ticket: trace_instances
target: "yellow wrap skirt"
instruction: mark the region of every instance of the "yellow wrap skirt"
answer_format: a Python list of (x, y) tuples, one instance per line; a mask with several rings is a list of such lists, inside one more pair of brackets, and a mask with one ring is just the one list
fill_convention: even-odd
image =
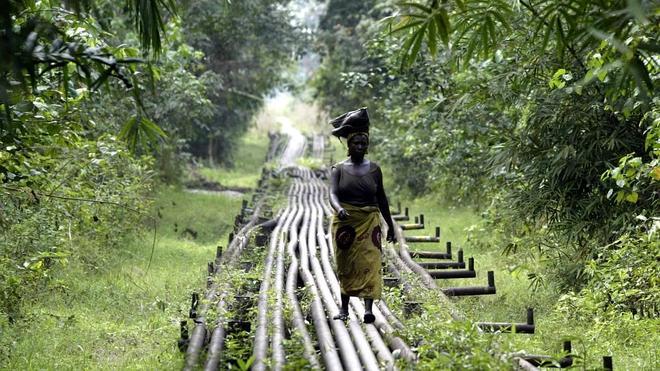
[(380, 213), (376, 206), (366, 206), (360, 207), (342, 203), (341, 206), (350, 214), (346, 220), (341, 220), (335, 215), (332, 222), (332, 233), (334, 244), (337, 272), (342, 294), (346, 295), (372, 299), (380, 299), (382, 290), (381, 241)]

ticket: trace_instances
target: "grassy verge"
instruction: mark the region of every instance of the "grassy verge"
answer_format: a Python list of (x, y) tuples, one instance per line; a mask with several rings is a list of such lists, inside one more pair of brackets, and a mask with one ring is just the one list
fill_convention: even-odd
[[(166, 187), (159, 190), (155, 196), (153, 213), (158, 225), (153, 246), (154, 229), (147, 225), (141, 233), (124, 237), (122, 248), (111, 251), (101, 251), (93, 255), (99, 260), (73, 259), (50, 280), (49, 291), (34, 298), (27, 304), (25, 320), (1, 327), (0, 342), (2, 352), (9, 355), (2, 369), (181, 369), (183, 358), (175, 345), (179, 334), (179, 321), (187, 317), (191, 291), (199, 291), (205, 287), (206, 263), (214, 257), (216, 245), (226, 246), (228, 234), (232, 229), (234, 216), (240, 209), (242, 198), (222, 195), (190, 193), (178, 189)], [(228, 172), (222, 169), (208, 169), (222, 179), (233, 179), (242, 187), (251, 179), (258, 180), (268, 138), (249, 135), (237, 158), (246, 161), (247, 165), (238, 160), (237, 167)]]
[(264, 160), (266, 156), (268, 145), (265, 132), (260, 132), (256, 130), (250, 130), (241, 139), (241, 143), (238, 147), (235, 159), (236, 166), (226, 169), (221, 169), (205, 166), (199, 169), (200, 174), (204, 176), (208, 180), (220, 183), (222, 186), (230, 188), (255, 188), (258, 180), (261, 174), (261, 169), (264, 165)]
[(480, 222), (481, 218), (475, 211), (466, 208), (449, 207), (429, 196), (402, 203), (402, 207), (409, 206), (411, 219), (421, 213), (425, 215), (426, 229), (406, 231), (406, 235), (434, 235), (435, 226), (441, 226), (441, 243), (425, 243), (411, 244), (411, 249), (428, 250), (445, 250), (445, 241), (452, 241), (454, 251), (463, 248), (466, 258), (474, 256), (477, 279), (437, 280), (440, 287), (461, 286), (480, 286), (486, 284), (486, 271), (494, 270), (498, 295), (456, 298), (451, 300), (472, 321), (525, 322), (526, 307), (535, 308), (536, 334), (532, 335), (500, 334), (503, 339), (511, 348), (552, 355), (560, 353), (563, 340), (573, 340), (573, 352), (577, 354), (576, 364), (583, 369), (600, 368), (602, 355), (613, 355), (615, 368), (649, 370), (660, 368), (656, 343), (660, 340), (660, 320), (634, 318), (628, 315), (600, 316), (579, 321), (568, 318), (566, 305), (559, 304), (563, 295), (550, 283), (535, 290), (531, 288), (527, 274), (536, 271), (540, 262), (523, 261), (519, 256), (503, 256), (501, 247), (493, 246)]

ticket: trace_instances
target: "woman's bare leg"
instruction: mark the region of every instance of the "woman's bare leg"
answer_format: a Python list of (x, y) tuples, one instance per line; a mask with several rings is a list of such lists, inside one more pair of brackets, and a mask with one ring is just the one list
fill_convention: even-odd
[(348, 308), (349, 304), (350, 296), (342, 294), (341, 295), (341, 306), (339, 314), (335, 315), (332, 319), (337, 319), (346, 320), (348, 317)]
[(373, 305), (373, 299), (367, 298), (364, 299), (365, 304), (365, 308), (364, 323), (373, 323), (375, 320), (375, 316), (374, 316), (372, 311)]

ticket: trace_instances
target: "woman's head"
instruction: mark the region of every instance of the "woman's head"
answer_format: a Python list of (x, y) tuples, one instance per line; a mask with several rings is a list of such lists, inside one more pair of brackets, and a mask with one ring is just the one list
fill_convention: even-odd
[(348, 151), (348, 156), (363, 156), (368, 153), (369, 137), (367, 133), (363, 132), (357, 132), (349, 135), (347, 139)]

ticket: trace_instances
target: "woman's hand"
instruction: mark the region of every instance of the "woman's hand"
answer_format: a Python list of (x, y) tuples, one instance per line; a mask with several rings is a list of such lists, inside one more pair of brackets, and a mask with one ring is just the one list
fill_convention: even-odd
[(386, 240), (389, 242), (395, 242), (396, 240), (394, 231), (394, 227), (389, 227), (387, 231), (387, 233)]
[(337, 212), (339, 220), (345, 220), (351, 215), (343, 208), (342, 208)]

